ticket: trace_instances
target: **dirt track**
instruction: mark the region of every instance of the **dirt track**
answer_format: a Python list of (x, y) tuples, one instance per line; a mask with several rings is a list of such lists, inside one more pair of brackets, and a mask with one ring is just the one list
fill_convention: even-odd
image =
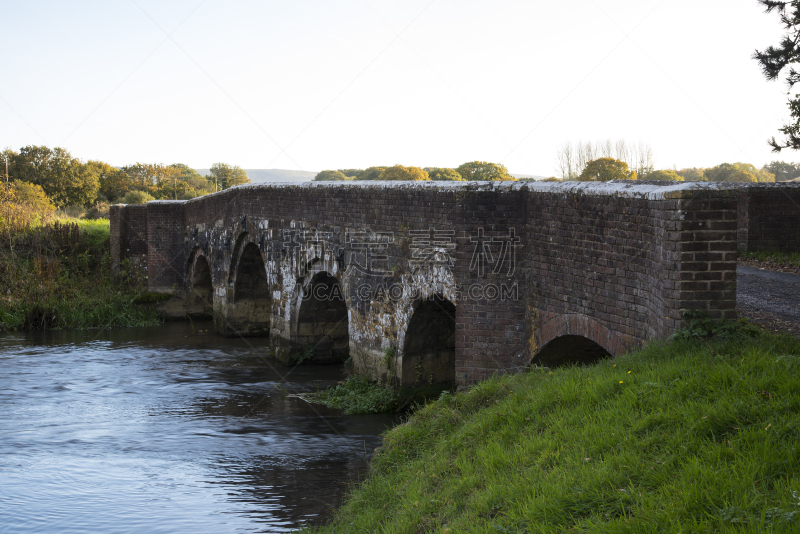
[(796, 336), (800, 336), (800, 274), (777, 272), (744, 265), (739, 265), (737, 269), (737, 309), (739, 316), (764, 326), (772, 331), (789, 331)]

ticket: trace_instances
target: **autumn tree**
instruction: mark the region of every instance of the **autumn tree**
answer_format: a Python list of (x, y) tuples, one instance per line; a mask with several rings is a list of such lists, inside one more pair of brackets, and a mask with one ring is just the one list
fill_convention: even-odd
[(360, 169), (339, 169), (339, 172), (350, 178), (357, 178), (363, 171)]
[(705, 169), (699, 168), (686, 168), (675, 172), (679, 175), (683, 177), (684, 181), (708, 181), (708, 179), (705, 175)]
[(314, 181), (344, 181), (352, 179), (340, 171), (336, 170), (324, 170), (315, 175)]
[(743, 167), (739, 164), (724, 163), (715, 167), (706, 169), (704, 173), (708, 181), (721, 182), (736, 182), (743, 183), (752, 182), (754, 183), (758, 181), (757, 177), (748, 169)]
[(684, 177), (680, 175), (675, 171), (671, 170), (657, 170), (647, 174), (646, 179), (650, 181), (684, 181)]
[(418, 167), (408, 167), (399, 164), (386, 168), (382, 174), (381, 180), (404, 181), (426, 181), (430, 180), (427, 172)]
[(460, 165), (456, 170), (464, 180), (471, 181), (516, 181), (516, 179), (509, 174), (505, 165), (481, 161), (472, 161)]
[(434, 181), (465, 181), (459, 172), (451, 168), (440, 168), (435, 167), (423, 169), (428, 173), (430, 179)]
[(637, 180), (637, 175), (636, 171), (630, 171), (627, 163), (613, 158), (599, 158), (589, 162), (581, 174), (578, 178), (579, 181), (599, 181), (622, 180)]
[(359, 174), (357, 177), (358, 180), (383, 180), (382, 176), (387, 167), (369, 167)]
[[(800, 73), (792, 65), (800, 63), (800, 0), (785, 1), (765, 0), (758, 0), (768, 14), (775, 10), (779, 15), (781, 23), (786, 33), (782, 38), (778, 46), (770, 46), (762, 51), (756, 50), (753, 57), (759, 63), (766, 78), (771, 81), (778, 79), (784, 69), (788, 67), (785, 79), (790, 92), (794, 85), (800, 81)], [(790, 122), (777, 130), (786, 136), (782, 142), (777, 141), (774, 136), (768, 141), (774, 152), (780, 152), (783, 148), (800, 149), (800, 95), (795, 94), (793, 98), (790, 96), (788, 103), (791, 118)]]
[(250, 180), (245, 171), (238, 166), (233, 166), (223, 163), (216, 163), (211, 166), (210, 173), (206, 178), (215, 185), (215, 190), (222, 190), (239, 185), (250, 183)]
[(131, 189), (132, 185), (130, 177), (123, 171), (104, 162), (93, 160), (88, 160), (85, 165), (93, 168), (98, 177), (99, 183), (98, 199), (104, 201), (117, 202)]

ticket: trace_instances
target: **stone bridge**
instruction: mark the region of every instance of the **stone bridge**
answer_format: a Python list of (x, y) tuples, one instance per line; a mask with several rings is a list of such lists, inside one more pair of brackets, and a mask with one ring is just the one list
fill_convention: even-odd
[[(242, 186), (187, 201), (154, 201), (147, 204), (111, 207), (112, 256), (147, 271), (149, 291), (172, 295), (164, 308), (170, 316), (211, 316), (218, 332), (231, 336), (265, 336), (273, 357), (283, 362), (302, 361), (333, 362), (351, 358), (355, 372), (409, 387), (429, 383), (472, 384), (494, 373), (518, 372), (534, 364), (550, 366), (616, 355), (677, 331), (684, 310), (706, 310), (713, 318), (735, 318), (737, 241), (746, 248), (759, 231), (785, 232), (767, 223), (749, 228), (736, 214), (756, 211), (763, 188), (744, 190), (705, 183), (491, 183), (325, 182)], [(788, 189), (799, 203), (798, 188)], [(786, 227), (796, 235), (799, 224)]]

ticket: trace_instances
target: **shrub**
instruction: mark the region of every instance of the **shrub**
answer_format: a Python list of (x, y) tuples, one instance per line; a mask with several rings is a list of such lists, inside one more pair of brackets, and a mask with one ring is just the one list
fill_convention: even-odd
[(50, 214), (55, 210), (55, 206), (49, 200), (41, 186), (27, 182), (15, 181), (13, 185), (16, 202), (28, 206), (36, 212), (43, 214)]

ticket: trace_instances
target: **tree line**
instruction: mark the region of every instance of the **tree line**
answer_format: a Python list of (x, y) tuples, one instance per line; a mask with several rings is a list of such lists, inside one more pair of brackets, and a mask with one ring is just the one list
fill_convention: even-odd
[(396, 181), (516, 181), (517, 179), (509, 174), (508, 169), (502, 164), (480, 161), (471, 161), (463, 164), (456, 168), (426, 167), (422, 168), (412, 166), (408, 167), (401, 165), (371, 167), (364, 169), (350, 169), (324, 170), (317, 174), (314, 180), (319, 181), (385, 180)]
[(760, 169), (749, 163), (723, 163), (711, 168), (656, 169), (652, 147), (643, 142), (629, 143), (624, 140), (607, 140), (595, 143), (588, 142), (566, 143), (557, 151), (556, 158), (559, 177), (554, 177), (549, 180), (568, 181), (603, 181), (616, 180), (703, 181), (750, 183), (785, 181), (800, 177), (800, 164), (775, 161), (765, 165)]
[(183, 163), (166, 164), (136, 163), (120, 167), (115, 167), (104, 162), (95, 160), (84, 161), (74, 157), (65, 148), (28, 145), (17, 151), (6, 149), (1, 153), (0, 170), (9, 186), (14, 188), (18, 202), (41, 203), (45, 200), (58, 208), (73, 206), (91, 207), (98, 203), (141, 203), (156, 199), (190, 199), (205, 194), (250, 182), (244, 170), (237, 166), (218, 162), (212, 166), (208, 175), (202, 176)]

